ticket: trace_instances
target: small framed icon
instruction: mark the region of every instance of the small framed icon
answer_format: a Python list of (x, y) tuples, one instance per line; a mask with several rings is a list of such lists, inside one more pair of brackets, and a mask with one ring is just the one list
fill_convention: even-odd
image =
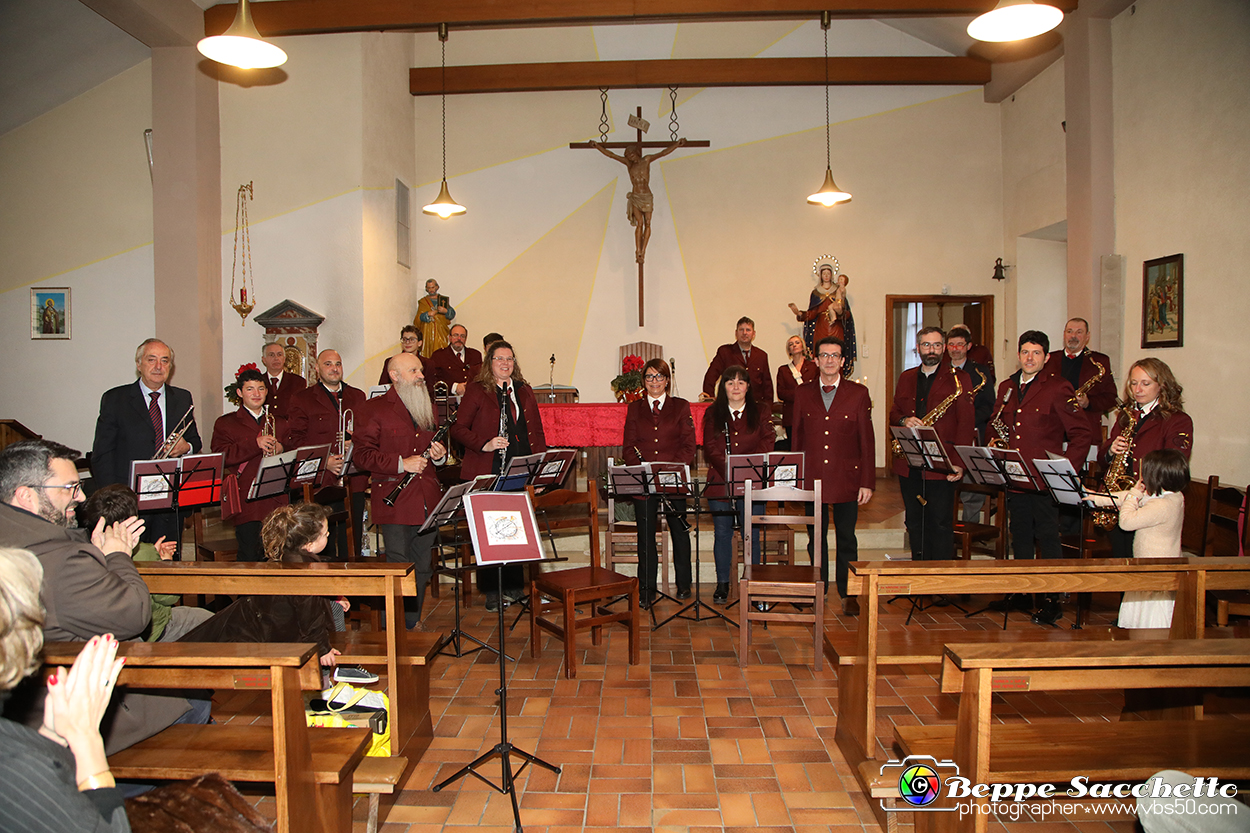
[(32, 287), (30, 291), (31, 311), (31, 339), (56, 339), (69, 340), (71, 336), (71, 289), (67, 287)]

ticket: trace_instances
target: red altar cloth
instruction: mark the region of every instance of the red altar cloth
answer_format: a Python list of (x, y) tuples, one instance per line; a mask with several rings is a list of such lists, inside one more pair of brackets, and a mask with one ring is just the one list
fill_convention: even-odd
[[(622, 445), (624, 424), (628, 405), (621, 403), (538, 403), (546, 440), (549, 447), (610, 447)], [(704, 412), (711, 403), (690, 402), (697, 443), (702, 444), (702, 428)]]

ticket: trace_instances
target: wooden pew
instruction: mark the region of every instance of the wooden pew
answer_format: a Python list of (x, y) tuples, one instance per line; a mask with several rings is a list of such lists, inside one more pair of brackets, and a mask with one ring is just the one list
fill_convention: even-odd
[[(315, 645), (300, 643), (162, 643), (121, 642), (117, 654), (127, 659), (118, 681), (118, 687), (155, 688), (270, 689), (273, 719), (270, 726), (223, 724), (170, 726), (156, 735), (109, 757), (109, 766), (117, 778), (144, 780), (189, 779), (213, 770), (236, 782), (274, 782), (279, 833), (348, 833), (351, 829), (352, 777), (368, 746), (369, 729), (308, 729), (301, 691), (321, 689), (320, 668)], [(70, 666), (84, 645), (80, 642), (55, 642), (44, 645), (45, 667)]]
[(386, 688), (392, 704), (390, 719), (393, 756), (405, 756), (411, 764), (418, 760), (433, 738), (432, 718), (429, 709), (429, 667), (440, 634), (409, 633), (403, 626), (403, 597), (417, 593), (412, 563), (261, 563), (147, 562), (136, 565), (152, 593), (243, 595), (383, 596), (388, 628), (380, 632), (337, 635), (332, 644), (342, 652), (340, 662), (386, 668)]
[[(1029, 622), (1012, 631), (923, 630), (918, 626), (901, 633), (883, 633), (880, 629), (881, 596), (924, 594), (999, 593), (1121, 592), (1127, 590), (1170, 590), (1178, 593), (1171, 631), (1152, 634), (1156, 638), (1197, 638), (1204, 635), (1205, 593), (1212, 588), (1250, 587), (1250, 559), (1186, 558), (1167, 559), (1122, 559), (988, 560), (927, 562), (893, 561), (851, 563), (848, 590), (858, 596), (861, 611), (854, 635), (826, 631), (825, 652), (838, 671), (839, 717), (834, 737), (866, 795), (894, 788), (878, 783), (880, 764), (876, 741), (878, 672), (881, 666), (909, 664), (939, 666), (947, 641), (971, 642), (1104, 641), (1127, 639), (1129, 632), (1113, 628), (1089, 628), (1079, 631), (1037, 628)], [(884, 829), (891, 830), (896, 820), (873, 803), (874, 811)]]
[[(895, 738), (905, 755), (919, 754), (956, 762), (960, 775), (978, 783), (1065, 783), (1077, 776), (1087, 776), (1090, 782), (1142, 781), (1162, 769), (1177, 769), (1195, 776), (1212, 776), (1225, 780), (1250, 778), (1250, 763), (1244, 752), (1250, 745), (1250, 724), (1240, 721), (1210, 720), (1089, 722), (993, 725), (990, 704), (996, 692), (1171, 688), (1250, 687), (1250, 641), (1242, 639), (1197, 639), (1147, 642), (1043, 644), (948, 644), (942, 666), (941, 691), (961, 694), (957, 725), (896, 727)], [(984, 833), (989, 823), (988, 813), (915, 812), (916, 833)], [(988, 806), (988, 799), (968, 798), (972, 802)]]

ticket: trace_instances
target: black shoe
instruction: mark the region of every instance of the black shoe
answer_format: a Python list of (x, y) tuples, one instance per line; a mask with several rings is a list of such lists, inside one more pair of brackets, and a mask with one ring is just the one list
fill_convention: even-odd
[(1056, 601), (1047, 599), (1042, 606), (1031, 618), (1035, 624), (1053, 626), (1062, 616), (1062, 606)]
[(649, 609), (654, 603), (656, 599), (656, 591), (640, 590), (639, 599), (640, 607), (645, 610)]
[(727, 602), (729, 590), (728, 583), (718, 582), (713, 595), (713, 602), (719, 604), (723, 604)]
[(679, 588), (676, 594), (676, 598), (679, 600), (686, 600), (691, 598), (692, 594), (691, 590), (688, 586), (687, 588)]
[(1010, 594), (1002, 599), (990, 602), (986, 608), (993, 611), (1002, 612), (1012, 610), (1016, 610), (1024, 612), (1031, 612), (1033, 608), (1029, 594)]
[(498, 594), (488, 594), (485, 599), (484, 606), (487, 611), (491, 612), (495, 612), (499, 610), (500, 601)]
[(512, 602), (521, 602), (527, 595), (526, 590), (519, 588), (504, 591), (504, 597)]

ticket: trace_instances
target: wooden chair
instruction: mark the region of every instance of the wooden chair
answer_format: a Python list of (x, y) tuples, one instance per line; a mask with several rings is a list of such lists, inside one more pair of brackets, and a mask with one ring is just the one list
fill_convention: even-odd
[[(547, 630), (564, 641), (564, 675), (570, 679), (576, 677), (576, 634), (579, 629), (590, 629), (594, 646), (602, 644), (602, 625), (618, 622), (628, 629), (630, 665), (637, 665), (640, 659), (638, 579), (600, 567), (598, 492), (592, 487), (585, 494), (566, 490), (555, 490), (533, 498), (535, 509), (586, 505), (586, 517), (557, 519), (548, 523), (553, 528), (585, 524), (589, 533), (591, 560), (590, 566), (544, 572), (534, 576), (530, 586), (530, 651), (532, 658), (541, 656), (541, 630)], [(629, 603), (628, 610), (614, 611), (601, 604), (625, 595)], [(576, 608), (589, 606), (589, 615), (578, 618)]]
[[(224, 523), (220, 518), (219, 510), (197, 509), (192, 515), (192, 522), (196, 561), (234, 561), (238, 548), (238, 543), (232, 529), (227, 530)], [(211, 511), (218, 522), (210, 527), (210, 518), (204, 513)]]
[[(744, 559), (744, 573), (739, 583), (740, 665), (746, 665), (750, 639), (751, 622), (789, 622), (810, 623), (813, 628), (813, 667), (817, 671), (821, 670), (825, 588), (821, 576), (821, 555), (819, 547), (814, 547), (811, 566), (785, 565), (752, 565), (749, 559)], [(820, 529), (821, 482), (816, 480), (811, 491), (784, 487), (754, 490), (751, 481), (746, 482), (744, 504), (749, 507), (753, 501), (810, 503), (813, 507), (813, 515), (776, 515), (747, 513), (742, 540), (750, 540), (753, 528), (760, 525), (812, 525)], [(797, 605), (794, 611), (780, 611), (775, 608), (780, 603)], [(757, 610), (754, 603), (760, 601), (772, 604), (766, 611)], [(797, 606), (807, 606), (811, 609), (801, 609)]]
[[(1240, 556), (1250, 541), (1250, 530), (1246, 522), (1246, 494), (1234, 487), (1221, 485), (1217, 474), (1209, 478), (1203, 530), (1203, 555), (1216, 556)], [(1216, 603), (1216, 621), (1218, 626), (1227, 626), (1230, 615), (1241, 616), (1250, 616), (1250, 591), (1219, 591), (1210, 592)]]
[[(608, 497), (607, 508), (607, 529), (605, 549), (605, 565), (607, 570), (614, 570), (617, 563), (638, 563), (637, 530), (637, 521), (618, 521), (615, 517), (616, 500)], [(658, 524), (657, 535), (657, 551), (660, 569), (661, 587), (664, 593), (670, 593), (669, 575), (670, 543), (666, 517), (662, 511), (657, 513)]]
[(351, 510), (353, 495), (349, 478), (344, 478), (342, 486), (327, 486), (315, 491), (312, 484), (305, 484), (303, 488), (303, 498), (305, 503), (317, 503), (325, 507), (342, 500), (344, 508), (331, 514), (327, 520), (331, 528), (341, 523), (345, 524), (349, 551), (346, 559), (341, 560), (354, 561), (361, 561), (360, 544), (360, 536), (354, 526)]
[[(1005, 490), (973, 483), (959, 483), (953, 508), (954, 518), (954, 535), (959, 556), (965, 560), (971, 559), (972, 543), (988, 541), (992, 542), (990, 551), (995, 559), (1005, 558), (1007, 534), (1006, 527)], [(962, 495), (965, 491), (988, 495), (982, 507), (980, 522), (966, 522), (961, 519)]]

